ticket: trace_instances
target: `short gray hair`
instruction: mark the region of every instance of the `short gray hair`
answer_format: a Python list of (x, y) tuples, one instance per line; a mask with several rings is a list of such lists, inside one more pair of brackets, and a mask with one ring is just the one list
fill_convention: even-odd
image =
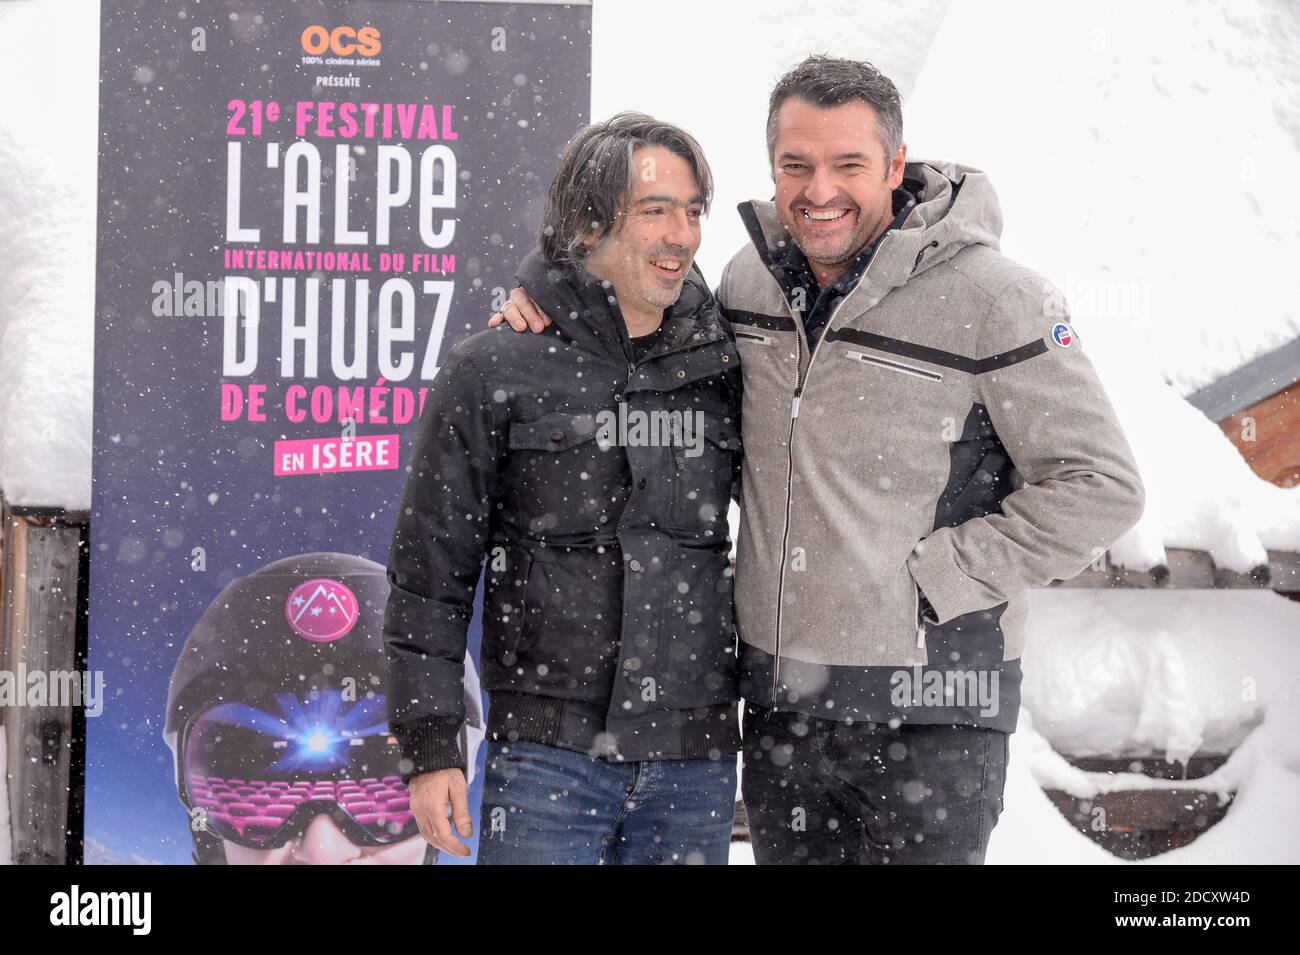
[(642, 113), (627, 111), (581, 129), (563, 149), (556, 175), (548, 191), (542, 214), (539, 238), (542, 255), (554, 265), (578, 265), (584, 260), (587, 250), (584, 240), (594, 228), (598, 239), (608, 234), (619, 216), (627, 210), (633, 191), (633, 158), (635, 150), (649, 146), (661, 146), (688, 163), (698, 183), (706, 211), (713, 197), (713, 178), (699, 143), (686, 131)]
[(767, 144), (770, 164), (774, 160), (778, 114), (785, 101), (793, 97), (801, 98), (818, 107), (832, 108), (855, 100), (865, 102), (874, 109), (879, 119), (880, 132), (888, 163), (903, 145), (903, 126), (900, 95), (894, 83), (870, 63), (813, 54), (794, 67), (777, 82), (770, 97), (767, 130)]

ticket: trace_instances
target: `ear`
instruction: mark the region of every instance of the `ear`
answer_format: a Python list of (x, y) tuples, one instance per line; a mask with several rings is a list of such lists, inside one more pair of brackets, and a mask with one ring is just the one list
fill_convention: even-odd
[(602, 228), (600, 224), (594, 224), (583, 237), (582, 242), (585, 248), (590, 251), (614, 230), (607, 226)]
[(888, 184), (891, 190), (899, 188), (903, 180), (907, 153), (907, 146), (904, 142), (891, 160), (887, 175)]

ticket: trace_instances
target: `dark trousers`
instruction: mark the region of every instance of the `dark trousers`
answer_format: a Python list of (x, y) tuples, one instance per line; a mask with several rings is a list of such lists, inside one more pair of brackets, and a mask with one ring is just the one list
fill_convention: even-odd
[(990, 834), (1002, 810), (1009, 734), (1001, 731), (961, 725), (847, 723), (769, 709), (745, 703), (742, 791), (756, 863), (764, 864), (983, 864)]

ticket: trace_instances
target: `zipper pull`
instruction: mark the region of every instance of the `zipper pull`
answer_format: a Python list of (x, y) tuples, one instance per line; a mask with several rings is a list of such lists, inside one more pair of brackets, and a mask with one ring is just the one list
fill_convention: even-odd
[(917, 629), (917, 637), (916, 648), (921, 649), (925, 649), (925, 637), (926, 633), (924, 621), (919, 621)]
[(791, 419), (798, 419), (801, 396), (801, 389), (797, 389), (792, 398), (791, 411)]

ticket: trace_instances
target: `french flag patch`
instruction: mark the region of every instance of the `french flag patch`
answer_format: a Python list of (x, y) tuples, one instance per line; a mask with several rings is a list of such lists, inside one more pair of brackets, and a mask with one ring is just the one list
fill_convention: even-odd
[(1059, 346), (1064, 348), (1070, 346), (1074, 339), (1073, 332), (1067, 324), (1058, 322), (1052, 328), (1051, 335), (1054, 342)]

